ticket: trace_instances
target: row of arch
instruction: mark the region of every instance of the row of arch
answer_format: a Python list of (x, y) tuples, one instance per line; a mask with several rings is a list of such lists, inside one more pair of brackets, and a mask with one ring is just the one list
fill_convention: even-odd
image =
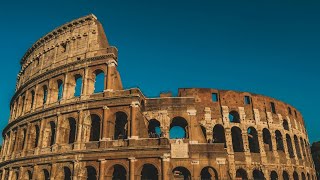
[[(49, 170), (44, 168), (36, 174), (29, 170), (25, 171), (24, 173), (20, 175), (19, 171), (15, 171), (12, 176), (11, 180), (19, 180), (19, 177), (24, 180), (31, 180), (34, 178), (45, 180), (50, 180), (51, 174)], [(155, 165), (151, 164), (143, 164), (141, 168), (141, 172), (139, 174), (140, 180), (161, 180), (161, 173)], [(115, 164), (110, 168), (104, 176), (114, 180), (126, 180), (130, 177), (128, 171), (122, 164)], [(171, 178), (178, 179), (191, 180), (192, 176), (190, 171), (186, 168), (182, 166), (179, 166), (172, 169), (171, 174)], [(202, 169), (200, 173), (200, 178), (203, 180), (218, 180), (219, 178), (217, 170), (211, 166), (207, 166)], [(88, 180), (99, 180), (99, 174), (97, 170), (94, 166), (85, 166), (84, 172), (80, 176)], [(69, 167), (63, 166), (54, 177), (60, 180), (72, 180), (74, 175), (75, 175)], [(6, 177), (3, 179), (9, 179), (9, 173), (4, 174), (3, 175), (1, 171), (1, 175)]]
[[(61, 101), (63, 99), (67, 99), (75, 97), (80, 97), (84, 92), (84, 88), (86, 84), (83, 78), (83, 73), (80, 72), (73, 75), (66, 80), (65, 76), (60, 76), (52, 80), (51, 79), (49, 83), (45, 83), (28, 91), (23, 93), (20, 97), (16, 98), (16, 101), (12, 104), (11, 109), (11, 119), (14, 119), (20, 116), (26, 112), (29, 112), (34, 109), (42, 106), (48, 103), (53, 103)], [(92, 79), (93, 83), (90, 94), (95, 93), (99, 93), (103, 92), (106, 86), (106, 75), (104, 71), (100, 69), (95, 69), (90, 76)], [(67, 87), (67, 89), (64, 88)]]
[[(299, 174), (295, 171), (294, 171), (291, 176), (287, 171), (283, 171), (281, 176), (281, 174), (278, 175), (277, 171), (274, 171), (274, 170), (270, 172), (270, 180), (279, 180), (277, 179), (289, 180), (293, 179), (294, 180), (315, 180), (314, 175), (310, 175), (309, 173), (305, 174), (304, 172), (301, 172), (301, 178), (299, 178)], [(263, 174), (262, 170), (256, 169), (254, 170), (253, 171), (252, 176), (254, 180), (262, 180), (266, 179), (264, 173)], [(246, 170), (245, 170), (241, 168), (236, 171), (236, 178), (238, 179), (247, 180), (249, 179)]]

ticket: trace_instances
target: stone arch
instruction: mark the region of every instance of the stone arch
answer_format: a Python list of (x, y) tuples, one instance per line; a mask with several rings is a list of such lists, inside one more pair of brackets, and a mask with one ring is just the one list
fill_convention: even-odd
[(66, 119), (68, 120), (64, 120), (61, 126), (62, 126), (61, 135), (62, 133), (61, 138), (63, 138), (62, 143), (71, 144), (73, 144), (75, 142), (76, 138), (76, 125), (77, 123), (75, 119), (76, 118), (70, 117)]
[(288, 173), (286, 172), (288, 171), (283, 171), (282, 175), (283, 179), (284, 180), (290, 180), (290, 177)]
[(43, 169), (40, 174), (39, 176), (41, 177), (38, 179), (45, 180), (50, 180), (50, 174), (48, 170), (47, 169)]
[(304, 172), (301, 173), (301, 178), (302, 180), (306, 180), (306, 177)]
[(306, 152), (304, 142), (302, 138), (303, 137), (300, 137), (300, 141), (302, 153), (303, 153), (303, 157), (306, 157)]
[(310, 180), (310, 175), (311, 174), (307, 173), (307, 179)]
[(289, 131), (289, 124), (287, 120), (285, 119), (283, 119), (283, 123), (282, 124), (284, 129)]
[(268, 151), (272, 151), (272, 143), (270, 131), (266, 128), (264, 128), (263, 131), (263, 140), (265, 148), (264, 149)]
[(155, 119), (151, 119), (149, 122), (148, 126), (148, 130), (149, 138), (156, 138), (161, 136), (161, 130), (160, 126), (161, 126), (159, 121)]
[(91, 114), (90, 117), (90, 132), (89, 141), (98, 141), (100, 140), (101, 126), (101, 120), (100, 116), (99, 116), (96, 114)]
[(175, 168), (172, 171), (173, 177), (174, 179), (178, 179), (191, 180), (191, 175), (190, 171), (187, 168), (180, 166)]
[(243, 152), (244, 150), (243, 144), (242, 133), (241, 129), (238, 127), (235, 126), (231, 128), (232, 141), (233, 147), (233, 151), (236, 152)]
[(122, 139), (127, 139), (128, 137), (128, 115), (125, 113), (121, 111), (115, 113), (115, 118), (114, 134), (114, 138), (115, 140)]
[(29, 106), (30, 110), (32, 110), (35, 104), (35, 91), (33, 90), (31, 90), (30, 95), (30, 105)]
[(283, 138), (281, 132), (278, 130), (276, 130), (275, 133), (277, 148), (277, 150), (281, 151), (285, 151), (284, 150)]
[(259, 144), (258, 135), (256, 129), (253, 127), (249, 127), (247, 131), (248, 136), (249, 148), (251, 153), (259, 153), (260, 151)]
[(298, 144), (300, 144), (298, 139), (296, 135), (294, 135), (294, 142), (296, 150), (297, 157), (300, 159), (302, 158), (300, 149), (300, 145)]
[(92, 166), (87, 166), (85, 167), (86, 171), (86, 179), (89, 180), (97, 180), (97, 173), (96, 169)]
[(279, 180), (278, 175), (276, 171), (271, 171), (270, 176), (270, 180), (278, 180), (278, 178)]
[(186, 119), (182, 117), (174, 117), (171, 122), (170, 127), (170, 132), (169, 130), (170, 135), (170, 139), (178, 139), (189, 138), (188, 125), (188, 123)]
[(105, 77), (105, 72), (103, 70), (99, 69), (98, 69), (93, 72), (94, 80), (94, 93), (99, 93), (103, 92), (105, 88), (105, 83), (106, 85), (105, 80), (106, 82)]
[(289, 134), (286, 134), (287, 147), (290, 158), (293, 158), (294, 157), (294, 153), (293, 149), (292, 142), (291, 138)]
[(141, 180), (158, 180), (159, 178), (159, 172), (157, 168), (152, 164), (144, 164), (141, 171)]
[(232, 111), (230, 111), (229, 114), (229, 118), (230, 122), (236, 123), (240, 123), (240, 116), (238, 112), (234, 110)]
[(41, 100), (41, 105), (46, 104), (48, 99), (48, 88), (45, 84), (43, 87), (42, 85), (42, 91), (39, 92), (41, 92), (40, 97), (42, 98), (38, 98)]
[(202, 169), (200, 174), (201, 178), (201, 180), (217, 180), (219, 179), (218, 174), (218, 172), (213, 167), (209, 166), (207, 167), (206, 167)]
[(54, 121), (50, 121), (45, 127), (43, 138), (43, 147), (49, 147), (55, 144), (56, 132), (56, 126)]
[(253, 172), (253, 179), (256, 180), (265, 180), (265, 178), (263, 172), (261, 170), (255, 169)]
[(32, 180), (32, 172), (30, 170), (26, 170), (28, 171), (25, 171), (23, 175), (22, 180)]
[(52, 95), (54, 99), (54, 101), (61, 101), (63, 97), (63, 93), (64, 89), (63, 80), (59, 79), (56, 82), (56, 83), (52, 89), (52, 93), (53, 91)]
[(72, 173), (69, 167), (63, 167), (63, 180), (72, 180)]
[(226, 147), (226, 140), (224, 127), (220, 124), (218, 124), (214, 126), (213, 131), (213, 143), (224, 143)]
[(237, 170), (236, 173), (236, 177), (237, 179), (248, 180), (248, 176), (246, 171), (243, 169), (241, 168)]
[(293, 173), (293, 180), (299, 180), (299, 176), (297, 172), (295, 170)]
[(119, 164), (114, 164), (112, 167), (111, 166), (107, 172), (107, 177), (110, 177), (110, 179), (117, 180), (127, 180), (128, 176), (128, 172), (126, 168), (123, 165)]
[(74, 88), (73, 92), (74, 90), (73, 96), (76, 97), (80, 97), (82, 95), (83, 87), (83, 80), (82, 75), (78, 74), (77, 74), (75, 75), (74, 76)]

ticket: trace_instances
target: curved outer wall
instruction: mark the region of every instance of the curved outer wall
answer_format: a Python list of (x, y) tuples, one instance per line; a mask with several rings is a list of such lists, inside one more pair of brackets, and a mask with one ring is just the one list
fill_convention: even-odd
[[(3, 147), (1, 151), (0, 176), (1, 180), (32, 179), (112, 179), (122, 173), (124, 179), (144, 179), (149, 176), (165, 180), (182, 178), (201, 179), (208, 178), (217, 179), (256, 178), (263, 175), (266, 179), (288, 175), (290, 179), (315, 179), (315, 171), (310, 152), (309, 142), (302, 115), (294, 107), (269, 97), (242, 92), (195, 88), (179, 89), (179, 97), (173, 97), (169, 94), (162, 94), (157, 98), (148, 98), (137, 88), (123, 90), (119, 73), (117, 69), (117, 48), (109, 46), (101, 25), (94, 15), (89, 15), (66, 24), (54, 30), (39, 40), (30, 48), (21, 61), (21, 70), (18, 76), (16, 92), (11, 101), (11, 114), (8, 125), (3, 132)], [(185, 134), (178, 140), (170, 137), (170, 129), (179, 125)], [(97, 92), (97, 77), (102, 74), (103, 91)], [(80, 78), (80, 95), (76, 93)], [(155, 127), (161, 130), (161, 134), (155, 132)]]

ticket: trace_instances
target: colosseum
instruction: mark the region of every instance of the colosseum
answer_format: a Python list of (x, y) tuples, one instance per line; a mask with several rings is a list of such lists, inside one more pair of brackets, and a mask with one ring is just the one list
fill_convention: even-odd
[(8, 124), (3, 131), (3, 145), (1, 150), (0, 171), (1, 180), (141, 180), (204, 180), (217, 179), (221, 180), (242, 179), (247, 180), (272, 179), (316, 180), (314, 165), (310, 153), (310, 146), (303, 118), (300, 112), (292, 106), (278, 100), (261, 95), (238, 91), (197, 88), (180, 88), (176, 98), (170, 93), (160, 93), (159, 97), (149, 98), (144, 95), (139, 88), (123, 89), (120, 74), (117, 69), (118, 61), (118, 52), (116, 48), (109, 45), (103, 27), (94, 15), (89, 15), (65, 24), (49, 33), (34, 43), (21, 60), (21, 69), (18, 75), (16, 89), (11, 101), (11, 114)]

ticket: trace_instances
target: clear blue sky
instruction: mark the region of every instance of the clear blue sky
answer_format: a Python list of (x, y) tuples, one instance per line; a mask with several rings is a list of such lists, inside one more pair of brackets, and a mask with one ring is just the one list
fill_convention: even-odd
[(319, 69), (320, 61), (320, 6), (319, 1), (262, 1), (226, 1), (205, 0), (199, 1), (183, 0), (143, 0), (123, 0), (119, 1), (95, 0), (68, 0), (42, 1), (30, 0), (7, 1), (2, 2), (0, 8), (1, 21), (0, 36), (1, 67), (0, 72), (1, 77), (0, 82), (0, 130), (7, 124), (9, 113), (9, 101), (13, 94), (16, 81), (16, 76), (20, 68), (19, 61), (27, 49), (39, 38), (56, 27), (74, 19), (88, 14), (94, 13), (103, 24), (110, 43), (119, 49), (119, 68), (124, 86), (128, 88), (139, 86), (147, 96), (157, 96), (162, 91), (171, 91), (176, 95), (178, 87), (205, 87), (246, 91), (267, 95), (284, 101), (298, 108), (304, 115), (311, 142), (320, 140), (319, 132), (320, 124), (320, 85), (319, 81), (320, 73)]

